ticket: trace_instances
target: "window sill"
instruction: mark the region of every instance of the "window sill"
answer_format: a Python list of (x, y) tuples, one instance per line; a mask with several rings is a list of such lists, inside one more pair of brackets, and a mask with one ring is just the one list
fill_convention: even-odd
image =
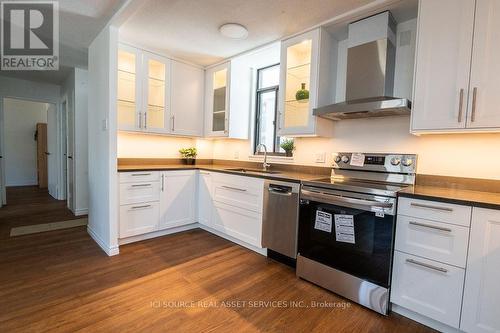
[[(293, 163), (294, 159), (294, 157), (278, 156), (269, 155), (268, 157), (267, 155), (267, 161), (270, 162)], [(264, 155), (249, 155), (249, 159), (252, 160), (256, 160), (261, 161), (264, 159)]]

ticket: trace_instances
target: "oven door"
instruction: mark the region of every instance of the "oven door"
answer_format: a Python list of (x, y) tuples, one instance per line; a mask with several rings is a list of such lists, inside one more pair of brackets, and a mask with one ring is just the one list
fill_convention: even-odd
[(301, 198), (299, 222), (299, 254), (307, 258), (389, 289), (395, 224), (394, 212), (395, 198), (381, 197), (342, 191), (324, 190), (308, 190), (304, 187), (301, 192)]

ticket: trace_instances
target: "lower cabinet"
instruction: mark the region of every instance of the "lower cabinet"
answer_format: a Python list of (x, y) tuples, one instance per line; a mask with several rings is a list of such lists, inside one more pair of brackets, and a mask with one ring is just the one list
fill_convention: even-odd
[(159, 208), (159, 202), (152, 202), (150, 203), (145, 203), (125, 205), (120, 206), (120, 220), (119, 237), (124, 238), (152, 232), (158, 230)]
[(197, 219), (199, 223), (206, 226), (213, 227), (212, 218), (212, 209), (213, 205), (212, 198), (212, 173), (205, 171), (200, 171), (198, 177), (198, 189), (197, 198), (198, 202), (197, 209)]
[(392, 293), (391, 300), (392, 302), (428, 317), (453, 327), (457, 328), (459, 327), (464, 275), (464, 269), (396, 251), (395, 250), (393, 268)]
[(473, 208), (473, 214), (471, 226), (470, 246), (469, 246), (467, 270), (465, 282), (464, 297), (461, 324), (461, 329), (466, 332), (476, 332), (480, 333), (493, 332), (500, 332), (500, 308), (499, 304), (500, 296), (500, 211), (480, 208)]
[(165, 229), (195, 223), (195, 210), (196, 188), (196, 170), (188, 170), (186, 171), (166, 171), (161, 173), (160, 200), (160, 214), (159, 229)]

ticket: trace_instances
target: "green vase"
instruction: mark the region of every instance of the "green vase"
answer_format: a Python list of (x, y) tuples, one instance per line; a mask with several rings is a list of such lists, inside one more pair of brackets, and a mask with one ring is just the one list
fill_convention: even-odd
[(297, 101), (308, 100), (309, 98), (309, 91), (305, 89), (306, 85), (307, 84), (303, 83), (301, 85), (301, 89), (297, 91), (295, 96)]

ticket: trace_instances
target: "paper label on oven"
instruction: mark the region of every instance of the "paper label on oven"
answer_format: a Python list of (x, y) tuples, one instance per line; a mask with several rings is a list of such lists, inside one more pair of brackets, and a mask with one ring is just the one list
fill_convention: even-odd
[(348, 243), (355, 244), (354, 220), (354, 216), (345, 214), (334, 214), (335, 225), (336, 241)]
[(364, 166), (365, 156), (364, 154), (358, 153), (353, 153), (351, 157), (351, 160), (350, 165), (353, 166), (363, 167)]
[(325, 232), (331, 233), (332, 229), (332, 214), (325, 212), (317, 210), (316, 213), (315, 225), (314, 228)]

